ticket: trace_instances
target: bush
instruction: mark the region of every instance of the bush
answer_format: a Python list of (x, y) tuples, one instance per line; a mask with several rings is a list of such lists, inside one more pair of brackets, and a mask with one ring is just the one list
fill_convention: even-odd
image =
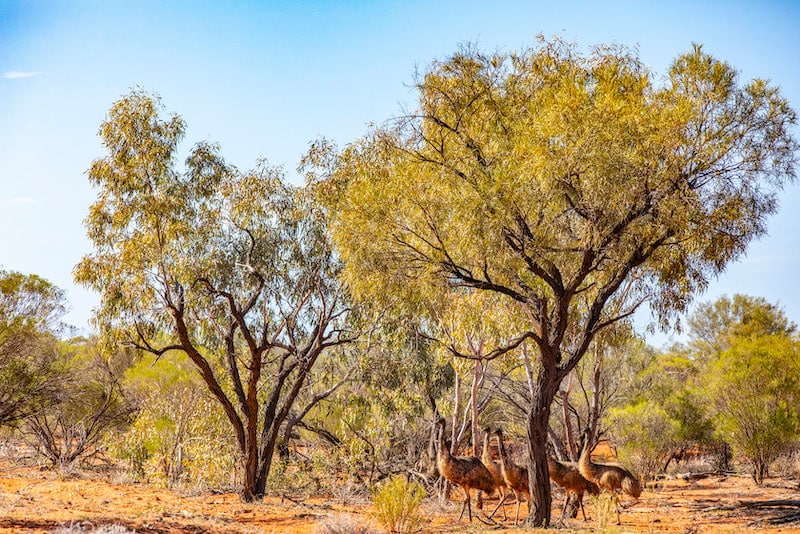
[(675, 448), (677, 442), (678, 428), (677, 422), (670, 418), (666, 411), (655, 403), (648, 401), (644, 401), (637, 404), (628, 406), (624, 408), (612, 410), (610, 414), (620, 458), (633, 466), (634, 470), (639, 472), (645, 479), (649, 479), (662, 470), (666, 460)]
[(126, 354), (119, 352), (106, 354), (94, 340), (76, 339), (64, 344), (58, 356), (58, 362), (65, 371), (64, 379), (60, 381), (58, 399), (45, 409), (28, 417), (21, 428), (29, 443), (35, 447), (37, 454), (44, 458), (50, 466), (69, 470), (77, 460), (86, 460), (103, 453), (103, 442), (109, 434), (126, 426), (134, 408), (121, 392), (119, 380), (129, 361)]
[(751, 475), (758, 486), (762, 484), (772, 461), (793, 448), (800, 435), (800, 357), (796, 341), (788, 336), (760, 336), (735, 339), (728, 350), (722, 353), (713, 364), (709, 388), (717, 413), (717, 431), (720, 438), (732, 445), (735, 453), (741, 458), (746, 458), (751, 465)]
[(109, 451), (117, 458), (127, 462), (129, 476), (134, 480), (144, 480), (166, 487), (190, 487), (202, 490), (213, 488), (227, 489), (236, 483), (231, 477), (236, 473), (237, 449), (221, 409), (217, 403), (207, 395), (202, 385), (198, 383), (192, 368), (179, 355), (166, 355), (157, 361), (146, 358), (130, 369), (126, 380), (129, 393), (138, 397), (141, 408), (127, 432), (110, 442)]
[(609, 525), (616, 522), (616, 511), (615, 502), (613, 496), (605, 492), (601, 492), (600, 494), (590, 496), (592, 501), (595, 506), (595, 511), (597, 526), (597, 528), (605, 531)]
[(383, 482), (373, 494), (373, 501), (375, 508), (374, 517), (385, 528), (386, 532), (393, 534), (417, 532), (423, 522), (419, 512), (420, 505), (425, 495), (425, 490), (419, 483), (407, 480), (400, 476), (395, 476)]

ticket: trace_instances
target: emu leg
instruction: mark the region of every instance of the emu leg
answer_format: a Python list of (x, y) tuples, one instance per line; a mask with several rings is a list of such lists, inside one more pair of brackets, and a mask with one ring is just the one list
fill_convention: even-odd
[(564, 516), (565, 514), (568, 506), (569, 498), (569, 493), (567, 493), (565, 499), (564, 504), (561, 511), (561, 515), (562, 525), (563, 523)]
[(470, 490), (467, 488), (464, 489), (466, 495), (464, 503), (462, 506), (462, 509), (458, 519), (459, 522), (463, 516), (465, 508), (468, 512), (469, 522), (472, 523), (471, 505), (471, 501)]
[[(500, 496), (499, 502), (489, 515), (488, 518), (491, 519), (500, 507), (504, 504), (505, 496), (505, 495), (501, 493)], [(503, 509), (504, 511), (505, 513), (505, 509)]]
[(584, 521), (587, 521), (587, 517), (585, 513), (585, 511), (582, 500), (582, 494), (578, 494), (578, 501), (583, 515)]

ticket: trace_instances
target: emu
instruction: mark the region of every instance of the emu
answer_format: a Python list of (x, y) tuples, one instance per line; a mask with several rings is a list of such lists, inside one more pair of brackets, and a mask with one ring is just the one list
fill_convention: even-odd
[(580, 472), (577, 463), (571, 462), (562, 462), (554, 459), (548, 456), (548, 467), (550, 479), (558, 485), (564, 488), (567, 494), (561, 514), (563, 519), (569, 501), (568, 497), (571, 492), (576, 495), (584, 520), (587, 519), (582, 501), (584, 493), (595, 495), (599, 494), (600, 490), (596, 484), (586, 479)]
[(620, 491), (635, 498), (640, 497), (642, 489), (638, 479), (630, 472), (622, 466), (597, 463), (592, 462), (590, 458), (593, 448), (588, 447), (587, 439), (582, 449), (578, 465), (580, 473), (588, 480), (594, 483), (601, 489), (611, 494), (615, 504), (617, 516), (617, 524), (621, 524), (620, 513), (620, 508), (617, 491)]
[(471, 503), (471, 492), (473, 488), (489, 494), (495, 490), (495, 481), (490, 472), (478, 458), (472, 457), (459, 457), (451, 455), (449, 448), (446, 446), (443, 434), (445, 425), (444, 419), (440, 419), (437, 423), (438, 428), (437, 453), (437, 466), (440, 472), (450, 483), (463, 489), (465, 493), (465, 498), (458, 521), (463, 517), (464, 509), (468, 511), (469, 522), (472, 522)]
[(504, 446), (503, 435), (502, 429), (498, 429), (494, 432), (498, 439), (498, 443), (501, 459), (502, 474), (506, 484), (517, 496), (517, 502), (515, 520), (514, 524), (517, 525), (519, 520), (519, 511), (521, 502), (519, 498), (520, 493), (524, 494), (527, 500), (529, 514), (530, 512), (530, 494), (527, 468), (515, 465), (511, 460)]

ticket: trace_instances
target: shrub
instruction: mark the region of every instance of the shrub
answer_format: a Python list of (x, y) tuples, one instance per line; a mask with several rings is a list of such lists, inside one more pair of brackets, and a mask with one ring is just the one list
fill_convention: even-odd
[(225, 420), (225, 416), (218, 404), (206, 394), (202, 385), (198, 384), (192, 368), (181, 358), (175, 355), (166, 355), (157, 361), (145, 358), (130, 369), (127, 378), (129, 394), (138, 397), (141, 408), (127, 431), (109, 443), (109, 452), (114, 456), (127, 462), (129, 476), (134, 480), (143, 480), (166, 487), (194, 488), (201, 490), (212, 488), (226, 489), (233, 485), (232, 474), (236, 473), (237, 450)]
[(618, 451), (621, 459), (632, 465), (645, 479), (651, 478), (663, 468), (666, 460), (676, 446), (678, 433), (678, 423), (669, 417), (666, 411), (655, 403), (648, 401), (643, 401), (637, 404), (611, 410), (610, 415), (614, 431), (614, 435), (619, 446)]
[(595, 514), (598, 528), (604, 531), (611, 524), (615, 522), (615, 516), (616, 510), (613, 496), (605, 492), (602, 492), (598, 495), (590, 497), (595, 506)]
[(108, 435), (126, 426), (134, 408), (122, 393), (119, 382), (122, 374), (129, 361), (128, 355), (121, 352), (107, 353), (92, 339), (77, 338), (64, 344), (57, 357), (66, 374), (59, 384), (58, 400), (43, 410), (27, 418), (22, 428), (24, 435), (50, 467), (70, 469), (77, 460), (87, 460), (103, 453), (103, 443)]
[(400, 476), (394, 476), (383, 482), (373, 494), (373, 501), (375, 508), (374, 518), (385, 528), (386, 532), (394, 534), (417, 532), (422, 522), (419, 510), (421, 502), (425, 495), (425, 491), (421, 484), (408, 480)]

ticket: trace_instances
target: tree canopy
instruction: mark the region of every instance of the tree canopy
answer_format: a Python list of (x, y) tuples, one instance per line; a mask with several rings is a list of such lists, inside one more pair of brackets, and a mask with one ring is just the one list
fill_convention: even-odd
[(732, 298), (725, 295), (714, 301), (700, 303), (689, 318), (688, 323), (692, 342), (701, 357), (709, 358), (727, 349), (736, 337), (748, 337), (770, 335), (792, 335), (796, 330), (796, 325), (787, 318), (781, 308), (763, 298), (739, 294), (735, 294)]

